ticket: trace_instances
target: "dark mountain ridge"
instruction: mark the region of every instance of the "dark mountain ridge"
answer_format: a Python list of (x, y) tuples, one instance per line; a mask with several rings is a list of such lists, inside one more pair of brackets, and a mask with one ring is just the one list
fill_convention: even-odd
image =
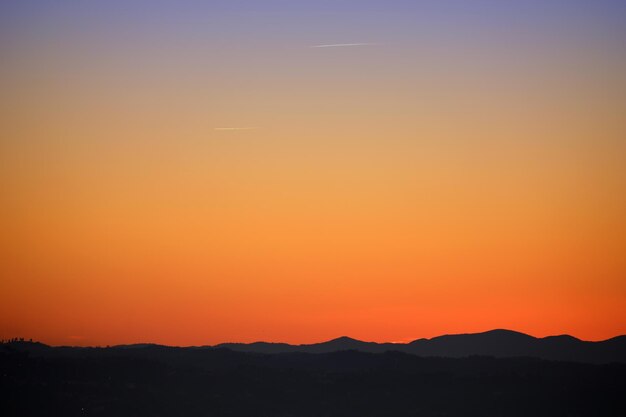
[(568, 335), (551, 336), (538, 338), (519, 332), (502, 329), (497, 329), (479, 333), (444, 335), (428, 339), (423, 338), (407, 343), (385, 343), (365, 342), (346, 337), (342, 337), (325, 342), (314, 344), (291, 345), (282, 343), (269, 343), (259, 342), (250, 344), (232, 343), (218, 344), (215, 348), (227, 348), (232, 350), (245, 352), (274, 353), (300, 352), (305, 353), (324, 353), (342, 350), (354, 350), (372, 353), (395, 351), (423, 356), (444, 357), (492, 356), (497, 357), (534, 357), (542, 359), (594, 363), (626, 362), (626, 336), (619, 336), (603, 341), (596, 342), (584, 341)]
[[(264, 354), (303, 353), (319, 354), (350, 350), (369, 353), (399, 352), (426, 357), (443, 357), (458, 358), (474, 356), (489, 356), (498, 358), (515, 357), (532, 357), (541, 359), (588, 363), (606, 363), (617, 362), (626, 363), (626, 336), (618, 336), (607, 340), (595, 342), (581, 340), (569, 335), (561, 335), (538, 338), (519, 332), (501, 329), (497, 329), (478, 333), (444, 335), (428, 339), (420, 339), (407, 343), (387, 343), (365, 342), (344, 336), (321, 343), (294, 345), (283, 343), (258, 342), (252, 343), (225, 343), (212, 346), (202, 346), (183, 348), (175, 348), (152, 344), (119, 345), (108, 348), (114, 350), (161, 349), (191, 349), (195, 350), (218, 349), (226, 349), (234, 351)], [(25, 350), (37, 355), (55, 355), (75, 349), (84, 350), (93, 348), (51, 347), (37, 342), (11, 342), (4, 346)]]

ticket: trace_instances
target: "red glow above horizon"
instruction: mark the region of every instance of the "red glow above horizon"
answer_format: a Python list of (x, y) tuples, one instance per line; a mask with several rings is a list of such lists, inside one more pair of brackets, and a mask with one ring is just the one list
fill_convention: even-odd
[[(281, 13), (239, 13), (221, 9), (181, 15), (155, 7), (153, 19), (108, 22), (110, 15), (74, 10), (40, 14), (22, 10), (1, 37), (0, 106), (0, 338), (25, 337), (56, 345), (107, 345), (150, 342), (180, 346), (259, 341), (313, 343), (345, 335), (361, 340), (383, 342), (505, 328), (540, 337), (566, 333), (585, 340), (600, 340), (626, 333), (626, 65), (621, 32), (611, 32), (609, 13), (581, 14), (572, 4), (565, 14), (541, 9), (542, 19), (519, 20), (502, 7), (478, 20), (460, 9), (449, 10), (458, 20), (417, 22), (422, 14), (361, 11), (353, 15), (299, 11), (300, 5)], [(529, 31), (502, 30), (507, 19)], [(197, 16), (218, 16), (209, 25)]]

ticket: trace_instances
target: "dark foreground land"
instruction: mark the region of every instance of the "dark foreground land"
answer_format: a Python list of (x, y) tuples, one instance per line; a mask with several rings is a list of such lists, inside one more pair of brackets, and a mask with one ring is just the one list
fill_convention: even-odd
[(109, 348), (44, 348), (37, 344), (22, 343), (0, 345), (0, 415), (5, 416), (272, 416), (322, 417), (327, 416), (534, 416), (626, 416), (626, 363), (591, 364), (524, 358), (469, 357), (465, 358), (429, 358), (398, 352), (373, 353), (350, 351), (314, 354), (308, 353), (266, 354), (207, 348), (173, 348), (153, 345)]

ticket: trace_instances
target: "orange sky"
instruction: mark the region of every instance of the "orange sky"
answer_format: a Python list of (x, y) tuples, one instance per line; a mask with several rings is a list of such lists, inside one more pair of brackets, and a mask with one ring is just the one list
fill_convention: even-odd
[(604, 37), (582, 40), (546, 32), (540, 45), (524, 38), (514, 51), (490, 39), (419, 39), (390, 29), (385, 42), (355, 47), (311, 48), (311, 44), (340, 43), (346, 36), (328, 39), (299, 32), (287, 40), (270, 31), (250, 44), (231, 32), (212, 37), (184, 32), (155, 47), (136, 33), (129, 43), (88, 34), (78, 38), (58, 31), (41, 37), (16, 31), (2, 49), (11, 60), (0, 67), (0, 200), (0, 338), (27, 337), (53, 344), (98, 345), (140, 342), (189, 345), (258, 340), (309, 343), (344, 335), (372, 341), (405, 341), (448, 333), (508, 328), (539, 336), (567, 333), (594, 341), (626, 333), (626, 61)]

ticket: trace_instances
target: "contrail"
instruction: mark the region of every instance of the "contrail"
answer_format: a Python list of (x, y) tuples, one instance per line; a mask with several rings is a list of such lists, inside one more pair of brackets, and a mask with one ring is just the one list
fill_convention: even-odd
[(214, 128), (214, 130), (219, 131), (230, 131), (247, 130), (251, 130), (258, 129), (255, 127), (216, 127), (218, 128)]
[(370, 46), (379, 45), (375, 43), (345, 43), (341, 44), (327, 44), (310, 46), (313, 48), (324, 48), (343, 47), (366, 46)]

